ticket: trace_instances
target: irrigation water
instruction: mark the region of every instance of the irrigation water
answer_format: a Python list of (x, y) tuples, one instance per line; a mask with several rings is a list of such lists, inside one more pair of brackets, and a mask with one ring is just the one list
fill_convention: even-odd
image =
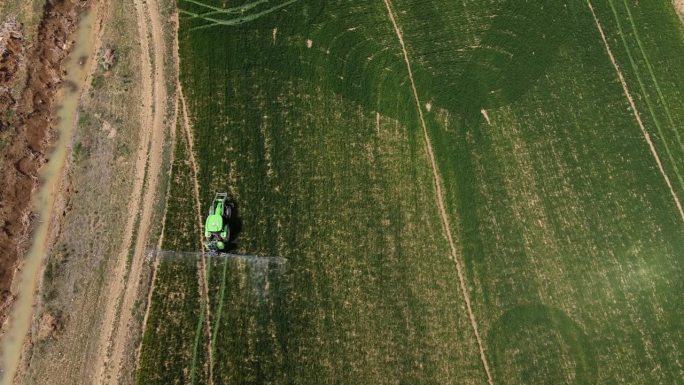
[(58, 94), (57, 125), (55, 129), (58, 134), (58, 139), (49, 156), (49, 161), (40, 171), (41, 184), (33, 202), (33, 211), (38, 214), (39, 221), (32, 238), (32, 245), (22, 264), (15, 285), (15, 290), (18, 294), (17, 300), (13, 305), (9, 320), (9, 328), (0, 342), (1, 353), (0, 362), (0, 385), (11, 384), (18, 367), (27, 333), (31, 324), (35, 290), (39, 281), (39, 271), (47, 253), (49, 229), (55, 195), (58, 191), (60, 178), (71, 143), (78, 116), (78, 107), (82, 89), (87, 77), (88, 67), (83, 58), (92, 58), (95, 44), (94, 24), (95, 10), (89, 10), (82, 15), (77, 28), (73, 50), (67, 59), (65, 69), (67, 73), (65, 85)]

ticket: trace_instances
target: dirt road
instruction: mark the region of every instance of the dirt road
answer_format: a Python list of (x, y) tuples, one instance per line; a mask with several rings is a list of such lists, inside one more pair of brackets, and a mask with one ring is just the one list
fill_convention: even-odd
[[(166, 111), (167, 95), (164, 66), (165, 50), (163, 33), (157, 0), (135, 0), (135, 8), (137, 16), (141, 48), (141, 62), (142, 80), (140, 85), (142, 98), (140, 122), (141, 138), (137, 153), (136, 169), (132, 199), (129, 206), (124, 238), (112, 279), (107, 294), (107, 307), (100, 337), (93, 382), (99, 384), (109, 383), (114, 384), (119, 382), (122, 360), (130, 346), (128, 330), (133, 316), (133, 308), (137, 298), (141, 275), (154, 207), (157, 197), (157, 189), (162, 162), (162, 153), (166, 130), (164, 116)], [(129, 256), (133, 250), (129, 266)]]

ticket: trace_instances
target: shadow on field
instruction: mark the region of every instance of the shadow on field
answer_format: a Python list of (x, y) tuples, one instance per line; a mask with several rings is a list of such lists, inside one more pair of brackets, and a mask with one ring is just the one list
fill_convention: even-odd
[[(482, 120), (480, 110), (501, 107), (517, 101), (533, 87), (558, 57), (559, 48), (565, 44), (577, 45), (572, 36), (578, 19), (586, 19), (586, 10), (575, 0), (558, 1), (538, 0), (507, 0), (481, 17), (487, 22), (477, 37), (477, 44), (470, 46), (463, 39), (447, 38), (432, 42), (439, 49), (427, 54), (423, 53), (412, 64), (413, 75), (420, 96), (434, 100), (436, 104), (461, 115), (470, 124)], [(314, 49), (313, 59), (306, 64), (317, 64), (327, 72), (313, 76), (324, 80), (326, 85), (348, 98), (388, 116), (400, 119), (402, 113), (396, 110), (396, 101), (413, 99), (405, 64), (393, 40), (385, 41), (357, 32), (356, 25), (342, 23), (323, 12), (314, 23), (312, 38), (322, 47), (317, 58)], [(410, 51), (423, 49), (420, 33), (404, 35)], [(353, 8), (329, 9), (333, 13), (347, 14), (344, 19), (353, 20), (362, 19)], [(438, 18), (445, 22), (455, 17), (449, 10), (433, 9)], [(444, 69), (444, 55), (452, 57), (448, 64), (448, 70)], [(315, 73), (319, 68), (315, 65), (304, 73)], [(365, 25), (365, 33), (373, 33), (373, 28)], [(300, 63), (292, 68), (302, 68)], [(435, 24), (436, 29), (440, 25), (438, 20)]]
[(496, 322), (487, 337), (488, 349), (497, 378), (502, 383), (546, 383), (545, 378), (574, 378), (577, 385), (593, 385), (597, 384), (598, 370), (597, 358), (590, 339), (580, 325), (562, 310), (538, 303), (517, 306), (504, 313)]
[(239, 208), (237, 203), (234, 199), (230, 198), (229, 203), (231, 207), (231, 215), (228, 221), (228, 225), (230, 230), (230, 234), (229, 241), (227, 247), (228, 252), (235, 250), (238, 247), (235, 241), (239, 236), (242, 230), (242, 220), (239, 214)]
[(457, 110), (467, 117), (480, 114), (480, 109), (500, 107), (514, 102), (524, 95), (546, 71), (553, 62), (559, 48), (566, 40), (571, 19), (568, 9), (564, 1), (530, 1), (508, 0), (494, 13), (493, 20), (476, 47), (472, 48), (469, 54), (470, 59), (460, 80), (450, 86), (455, 93), (450, 99)]
[[(429, 42), (440, 49), (421, 54), (413, 63), (413, 74), (420, 96), (432, 99), (438, 105), (461, 115), (468, 121), (481, 119), (480, 110), (500, 107), (515, 102), (534, 86), (556, 59), (560, 47), (572, 40), (578, 19), (586, 19), (586, 8), (577, 0), (506, 0), (481, 15), (482, 31), (477, 33), (475, 46), (453, 36)], [(378, 18), (386, 17), (384, 9), (307, 0), (298, 2), (268, 15), (269, 22), (251, 22), (238, 27), (243, 32), (258, 36), (272, 36), (276, 39), (272, 25), (279, 25), (277, 36), (289, 36), (293, 39), (309, 39), (313, 45), (307, 48), (303, 43), (296, 46), (274, 43), (261, 49), (267, 51), (257, 55), (246, 54), (240, 58), (242, 65), (252, 68), (270, 68), (272, 75), (287, 81), (295, 79), (315, 82), (384, 115), (401, 120), (403, 112), (397, 110), (396, 101), (413, 99), (405, 63), (395, 36), (379, 37), (386, 33), (387, 25), (359, 25), (357, 21), (367, 19), (367, 12), (380, 12)], [(430, 9), (432, 17), (438, 17), (433, 27), (447, 26), (449, 21), (457, 17), (458, 7), (453, 10), (438, 8), (427, 3), (421, 5)], [(225, 29), (218, 27), (202, 30), (200, 41), (212, 42), (221, 39)], [(424, 50), (421, 36), (415, 32), (404, 35), (410, 52)], [(198, 20), (187, 16), (184, 21), (195, 27)], [(193, 4), (184, 4), (188, 11), (199, 12)], [(307, 21), (302, 23), (290, 23), (294, 17)], [(445, 57), (449, 57), (448, 70), (444, 69)]]

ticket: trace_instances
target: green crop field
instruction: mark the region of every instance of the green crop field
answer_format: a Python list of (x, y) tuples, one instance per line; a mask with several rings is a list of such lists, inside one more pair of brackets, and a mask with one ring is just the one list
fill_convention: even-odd
[[(165, 226), (164, 250), (158, 269), (136, 381), (143, 384), (684, 384), (684, 81), (684, 30), (670, 1), (603, 0), (583, 1), (466, 0), (278, 1), (179, 0), (181, 79), (192, 125), (193, 143), (178, 129)], [(180, 252), (199, 250), (199, 232), (190, 155), (196, 157), (202, 214), (217, 191), (227, 191), (237, 206), (235, 253), (280, 257), (287, 260), (198, 258)]]

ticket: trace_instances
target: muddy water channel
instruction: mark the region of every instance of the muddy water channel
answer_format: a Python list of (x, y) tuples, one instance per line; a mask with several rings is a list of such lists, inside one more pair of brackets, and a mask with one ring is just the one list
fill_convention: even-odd
[(17, 275), (14, 287), (18, 295), (9, 318), (9, 328), (0, 342), (0, 385), (11, 384), (18, 365), (32, 320), (35, 295), (42, 265), (47, 253), (49, 228), (55, 195), (58, 191), (65, 161), (72, 146), (73, 133), (77, 122), (79, 101), (90, 65), (89, 61), (94, 59), (95, 34), (94, 27), (95, 11), (87, 11), (81, 16), (76, 32), (73, 50), (67, 59), (65, 67), (67, 74), (64, 84), (57, 96), (57, 116), (55, 129), (58, 133), (58, 138), (48, 157), (49, 161), (43, 167), (40, 172), (40, 186), (33, 202), (33, 210), (38, 214), (39, 220), (32, 237), (32, 245), (21, 266), (21, 270)]

